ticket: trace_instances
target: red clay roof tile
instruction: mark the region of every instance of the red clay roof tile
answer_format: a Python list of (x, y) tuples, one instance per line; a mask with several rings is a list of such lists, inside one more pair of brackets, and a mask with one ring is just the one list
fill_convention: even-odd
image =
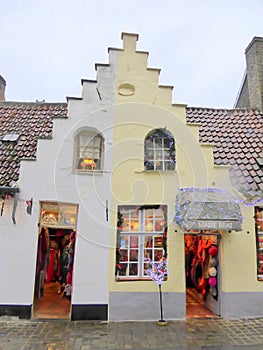
[[(257, 110), (235, 109), (232, 110), (222, 109), (187, 107), (187, 122), (192, 123), (198, 122), (202, 124), (200, 128), (199, 137), (201, 143), (207, 142), (209, 134), (209, 142), (215, 143), (214, 156), (214, 160), (216, 165), (226, 164), (226, 160), (231, 165), (230, 174), (230, 178), (234, 187), (241, 193), (248, 198), (255, 197), (263, 198), (263, 172), (256, 161), (256, 158), (262, 157), (263, 139), (263, 113)], [(211, 134), (213, 139), (211, 140)]]
[(10, 186), (19, 179), (20, 159), (23, 158), (28, 158), (32, 159), (36, 158), (37, 144), (37, 139), (42, 138), (51, 138), (52, 134), (53, 118), (65, 118), (67, 115), (67, 103), (32, 103), (10, 102), (0, 102), (0, 143), (3, 136), (9, 133), (15, 133), (21, 135), (17, 143), (2, 142), (0, 149), (0, 186)]

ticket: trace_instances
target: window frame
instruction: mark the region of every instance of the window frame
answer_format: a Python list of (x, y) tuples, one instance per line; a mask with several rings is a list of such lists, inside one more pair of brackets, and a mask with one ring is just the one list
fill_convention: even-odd
[(174, 171), (176, 163), (175, 150), (175, 141), (171, 133), (165, 129), (154, 129), (146, 135), (144, 142), (144, 165), (145, 171)]
[(257, 280), (259, 281), (263, 281), (263, 207), (255, 207), (254, 220), (255, 218), (255, 225), (256, 243), (257, 257), (256, 255), (257, 263)]
[[(155, 262), (159, 261), (163, 257), (167, 257), (166, 241), (167, 237), (167, 205), (159, 205), (155, 206), (119, 206), (118, 209), (117, 235), (116, 250), (116, 262), (115, 277), (117, 281), (126, 280), (150, 280), (146, 273), (146, 269), (150, 267), (145, 258), (149, 258)], [(138, 220), (133, 220), (133, 222), (138, 221), (138, 227), (134, 230), (128, 230), (132, 227), (130, 218), (138, 218)], [(150, 227), (151, 231), (146, 226), (146, 222), (152, 219), (152, 222), (156, 225)], [(129, 210), (137, 211), (139, 215), (130, 215)], [(148, 210), (152, 210), (152, 218), (146, 215)], [(134, 255), (138, 260), (131, 258), (131, 252), (135, 253)], [(131, 244), (132, 239), (138, 243), (133, 246)], [(148, 248), (146, 244), (146, 240), (152, 244)], [(157, 216), (158, 211), (162, 210), (162, 215)], [(125, 210), (128, 211), (126, 218), (123, 214)], [(159, 227), (161, 220), (163, 223), (163, 228)]]
[[(75, 135), (74, 142), (74, 161), (73, 168), (75, 172), (80, 173), (88, 173), (101, 172), (103, 169), (104, 140), (103, 136), (96, 130), (90, 129), (82, 129)], [(96, 146), (96, 140), (99, 140), (99, 145)], [(85, 141), (81, 145), (81, 137)], [(87, 155), (90, 154), (90, 156)]]

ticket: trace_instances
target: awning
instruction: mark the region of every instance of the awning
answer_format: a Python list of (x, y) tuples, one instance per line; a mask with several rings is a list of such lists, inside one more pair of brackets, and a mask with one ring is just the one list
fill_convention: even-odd
[(236, 198), (226, 191), (221, 190), (214, 188), (185, 188), (180, 189), (176, 197), (174, 222), (180, 226), (184, 230), (229, 230), (242, 231), (242, 216), (239, 204), (237, 202)]

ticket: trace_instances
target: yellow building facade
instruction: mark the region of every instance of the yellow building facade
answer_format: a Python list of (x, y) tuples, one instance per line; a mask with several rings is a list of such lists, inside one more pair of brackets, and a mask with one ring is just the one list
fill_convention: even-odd
[[(114, 110), (114, 132), (112, 150), (113, 157), (111, 211), (110, 221), (111, 231), (111, 249), (109, 265), (109, 320), (158, 319), (158, 286), (143, 275), (134, 277), (128, 274), (120, 277), (116, 271), (116, 248), (119, 248), (117, 224), (119, 208), (124, 209), (143, 206), (150, 209), (156, 206), (165, 206), (167, 210), (167, 241), (168, 275), (163, 285), (164, 305), (165, 316), (169, 319), (185, 318), (187, 310), (186, 299), (186, 257), (185, 252), (186, 236), (212, 238), (218, 249), (217, 260), (217, 297), (209, 301), (206, 296), (204, 304), (215, 314), (235, 317), (238, 313), (238, 302), (243, 300), (248, 292), (260, 292), (260, 286), (250, 269), (256, 270), (256, 260), (253, 255), (255, 250), (255, 237), (250, 230), (254, 228), (253, 207), (242, 207), (241, 215), (240, 206), (236, 204), (235, 221), (242, 222), (242, 213), (245, 219), (242, 228), (233, 229), (217, 217), (221, 224), (217, 227), (207, 227), (207, 221), (198, 229), (185, 228), (174, 221), (176, 196), (180, 189), (189, 189), (195, 198), (195, 188), (204, 191), (210, 189), (212, 193), (222, 192), (229, 198), (233, 198), (236, 194), (229, 180), (229, 165), (215, 166), (213, 154), (214, 144), (199, 144), (199, 132), (200, 124), (186, 123), (186, 105), (172, 103), (172, 86), (159, 86), (159, 69), (147, 67), (148, 52), (136, 51), (137, 35), (123, 33), (123, 49), (109, 49), (109, 55), (117, 57), (117, 71), (115, 85), (116, 90)], [(175, 151), (174, 169), (170, 170), (145, 169), (146, 138), (155, 130), (161, 130), (168, 133), (174, 139)], [(128, 237), (139, 234), (148, 234), (150, 233), (129, 230), (121, 231), (121, 235)], [(236, 300), (236, 306), (228, 305)], [(126, 266), (132, 262), (126, 260)], [(251, 253), (244, 258), (247, 251)], [(124, 244), (123, 248), (130, 249)], [(145, 246), (141, 249), (145, 252)], [(140, 257), (145, 258), (145, 254)]]

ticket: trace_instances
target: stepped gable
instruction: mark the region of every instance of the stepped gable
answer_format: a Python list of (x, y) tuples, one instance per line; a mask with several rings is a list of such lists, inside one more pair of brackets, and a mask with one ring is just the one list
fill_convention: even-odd
[(40, 138), (52, 138), (53, 118), (67, 118), (67, 103), (46, 103), (42, 102), (38, 103), (8, 102), (0, 102), (0, 186), (12, 186), (19, 179), (20, 159), (36, 159), (37, 145), (37, 140)]
[(252, 200), (256, 198), (263, 198), (263, 171), (259, 164), (258, 159), (263, 157), (263, 113), (257, 110), (243, 109), (231, 109), (233, 110), (221, 109), (203, 108), (187, 107), (187, 123), (200, 123), (199, 139), (201, 143), (215, 143), (214, 154), (214, 161), (215, 165), (230, 165), (230, 178), (234, 188), (244, 195), (248, 200)]

